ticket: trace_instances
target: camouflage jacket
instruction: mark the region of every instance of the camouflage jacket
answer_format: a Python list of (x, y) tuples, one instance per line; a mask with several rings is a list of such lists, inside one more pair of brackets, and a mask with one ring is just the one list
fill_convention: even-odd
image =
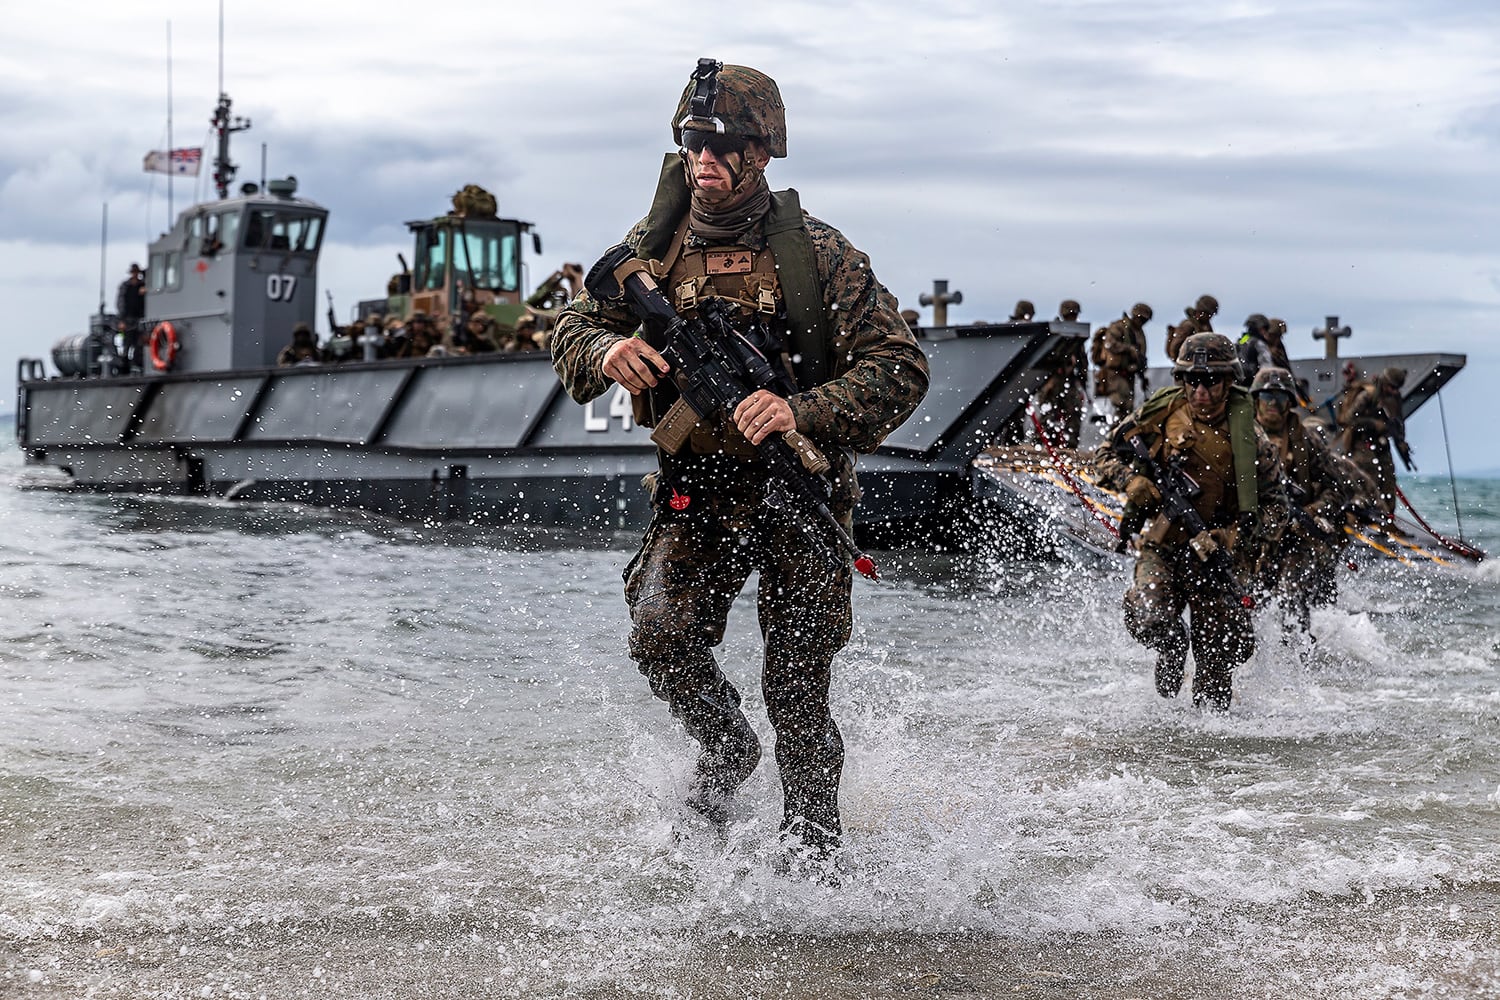
[(1115, 371), (1128, 378), (1133, 378), (1146, 369), (1146, 345), (1144, 331), (1126, 315), (1097, 330), (1093, 337), (1091, 355), (1094, 364), (1100, 368)]
[(1337, 520), (1345, 501), (1341, 474), (1334, 461), (1328, 445), (1318, 432), (1303, 423), (1295, 411), (1286, 416), (1286, 445), (1282, 447), (1278, 436), (1270, 439), (1278, 448), (1290, 503), (1295, 503), (1312, 515)]
[[(789, 400), (799, 431), (818, 442), (869, 454), (917, 408), (928, 389), (928, 363), (906, 322), (901, 318), (896, 298), (875, 278), (866, 255), (852, 246), (838, 230), (810, 216), (804, 216), (830, 338), (828, 353), (831, 377), (820, 385), (806, 386)], [(555, 371), (573, 400), (584, 403), (605, 393), (613, 383), (602, 372), (603, 356), (614, 344), (633, 335), (639, 323), (624, 304), (600, 301), (584, 290), (560, 315), (550, 343)], [(647, 220), (640, 221), (624, 239), (628, 245), (638, 248), (647, 230)]]
[(1187, 317), (1179, 324), (1168, 329), (1164, 346), (1169, 361), (1175, 361), (1183, 343), (1187, 338), (1197, 333), (1213, 332), (1211, 322), (1207, 321), (1200, 323), (1194, 317), (1190, 307), (1187, 311)]
[[(1286, 523), (1287, 513), (1280, 458), (1274, 446), (1255, 421), (1247, 393), (1234, 387), (1224, 416), (1210, 424), (1193, 417), (1180, 386), (1160, 390), (1119, 425), (1095, 455), (1095, 465), (1102, 481), (1123, 489), (1131, 477), (1141, 473), (1128, 439), (1139, 434), (1158, 463), (1180, 463), (1201, 489), (1193, 504), (1210, 528), (1232, 528), (1258, 538), (1279, 536)], [(1174, 549), (1190, 540), (1184, 528), (1157, 515), (1142, 534), (1145, 542)], [(1216, 453), (1203, 446), (1216, 436), (1223, 443)], [(1244, 435), (1249, 439), (1236, 442), (1236, 435)], [(1215, 454), (1205, 465), (1204, 455)]]
[(1399, 409), (1400, 399), (1388, 400), (1383, 397), (1378, 387), (1371, 383), (1358, 383), (1346, 391), (1339, 405), (1338, 420), (1345, 429), (1343, 445), (1348, 452), (1361, 445), (1383, 447), (1390, 441), (1397, 441), (1401, 447), (1405, 447), (1404, 419)]

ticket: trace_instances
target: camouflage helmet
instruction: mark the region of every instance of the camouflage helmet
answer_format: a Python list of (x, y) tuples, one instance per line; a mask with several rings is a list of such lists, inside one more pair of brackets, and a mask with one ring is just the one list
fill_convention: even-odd
[(1289, 394), (1293, 399), (1297, 398), (1297, 388), (1291, 372), (1284, 368), (1273, 366), (1266, 366), (1257, 372), (1250, 386), (1250, 392), (1252, 396), (1265, 392), (1279, 391)]
[(1228, 337), (1217, 333), (1197, 333), (1186, 338), (1179, 351), (1173, 369), (1174, 375), (1189, 372), (1210, 372), (1238, 378), (1241, 370), (1235, 345)]
[(1396, 366), (1392, 366), (1384, 369), (1379, 375), (1379, 379), (1383, 381), (1393, 389), (1398, 390), (1403, 387), (1407, 377), (1407, 370)]
[(1150, 321), (1153, 317), (1153, 312), (1151, 308), (1148, 304), (1141, 302), (1137, 302), (1131, 309), (1129, 314), (1131, 318), (1140, 323), (1145, 323)]
[(1248, 316), (1244, 322), (1244, 326), (1247, 331), (1258, 332), (1264, 333), (1269, 330), (1270, 324), (1269, 319), (1263, 314), (1255, 313)]
[(1192, 310), (1197, 311), (1205, 312), (1211, 315), (1216, 315), (1219, 309), (1219, 304), (1215, 298), (1207, 293), (1198, 297)]
[(1081, 313), (1081, 304), (1075, 300), (1069, 299), (1065, 299), (1059, 306), (1059, 315), (1061, 319), (1068, 321), (1076, 321)]
[(1271, 318), (1269, 321), (1269, 330), (1274, 335), (1284, 336), (1288, 331), (1288, 327), (1286, 321), (1280, 318)]
[(1013, 321), (1022, 321), (1031, 320), (1035, 315), (1035, 307), (1029, 300), (1018, 300), (1010, 320)]
[(749, 67), (701, 58), (678, 103), (672, 122), (673, 140), (681, 146), (683, 129), (714, 132), (757, 139), (771, 157), (787, 156), (785, 113), (784, 105), (776, 83), (767, 75)]

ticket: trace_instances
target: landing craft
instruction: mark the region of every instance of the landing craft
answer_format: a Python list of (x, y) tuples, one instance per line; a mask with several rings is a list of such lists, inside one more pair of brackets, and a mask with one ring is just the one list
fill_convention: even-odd
[[(145, 350), (133, 360), (121, 348), (111, 314), (93, 316), (87, 333), (63, 339), (53, 348), (53, 374), (39, 358), (20, 361), (16, 431), (26, 463), (61, 473), (36, 484), (87, 490), (190, 495), (350, 508), (406, 519), (611, 529), (640, 527), (651, 513), (640, 479), (656, 466), (656, 448), (633, 422), (628, 394), (621, 387), (584, 407), (565, 396), (543, 349), (466, 355), (378, 358), (376, 328), (364, 329), (359, 360), (278, 368), (275, 359), (298, 323), (316, 326), (318, 261), (329, 222), (328, 209), (301, 195), (293, 177), (228, 194), (230, 121), (227, 95), (217, 108), (219, 198), (187, 208), (149, 249)], [(931, 298), (937, 325), (916, 329), (931, 366), (931, 388), (921, 407), (874, 455), (861, 457), (857, 532), (880, 543), (961, 533), (976, 496), (975, 459), (1024, 408), (1057, 353), (1074, 350), (1090, 328), (1066, 321), (947, 325), (945, 308), (962, 300), (941, 281)], [(379, 297), (360, 303), (358, 318), (419, 313), (456, 319), (476, 307), (509, 329), (528, 313), (544, 328), (568, 294), (554, 279), (523, 300), (527, 244), (538, 255), (542, 246), (530, 223), (498, 216), (493, 198), (472, 185), (460, 192), (450, 213), (406, 224), (413, 237), (412, 256)], [(1438, 387), (1463, 366), (1462, 355), (1423, 355), (1405, 359), (1416, 386)]]

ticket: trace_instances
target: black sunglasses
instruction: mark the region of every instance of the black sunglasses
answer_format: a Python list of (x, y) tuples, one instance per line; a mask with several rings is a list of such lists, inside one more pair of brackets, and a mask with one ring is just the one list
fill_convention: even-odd
[(1257, 401), (1262, 400), (1286, 408), (1290, 408), (1293, 402), (1293, 396), (1284, 390), (1262, 390), (1254, 394)]
[(701, 153), (705, 147), (717, 157), (721, 157), (731, 154), (743, 154), (748, 140), (744, 137), (697, 130), (685, 130), (682, 134), (682, 144), (685, 149), (695, 154)]
[(1187, 386), (1195, 388), (1200, 387), (1211, 387), (1229, 382), (1228, 376), (1215, 373), (1188, 372), (1176, 374), (1177, 381)]

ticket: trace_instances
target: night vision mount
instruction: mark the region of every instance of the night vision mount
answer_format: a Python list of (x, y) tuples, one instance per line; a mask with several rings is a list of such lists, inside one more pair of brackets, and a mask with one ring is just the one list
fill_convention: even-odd
[(722, 61), (701, 57), (691, 78), (693, 92), (689, 100), (689, 115), (677, 124), (680, 129), (690, 122), (695, 122), (712, 125), (717, 133), (725, 133), (723, 121), (713, 115), (718, 93), (718, 74), (723, 68)]

